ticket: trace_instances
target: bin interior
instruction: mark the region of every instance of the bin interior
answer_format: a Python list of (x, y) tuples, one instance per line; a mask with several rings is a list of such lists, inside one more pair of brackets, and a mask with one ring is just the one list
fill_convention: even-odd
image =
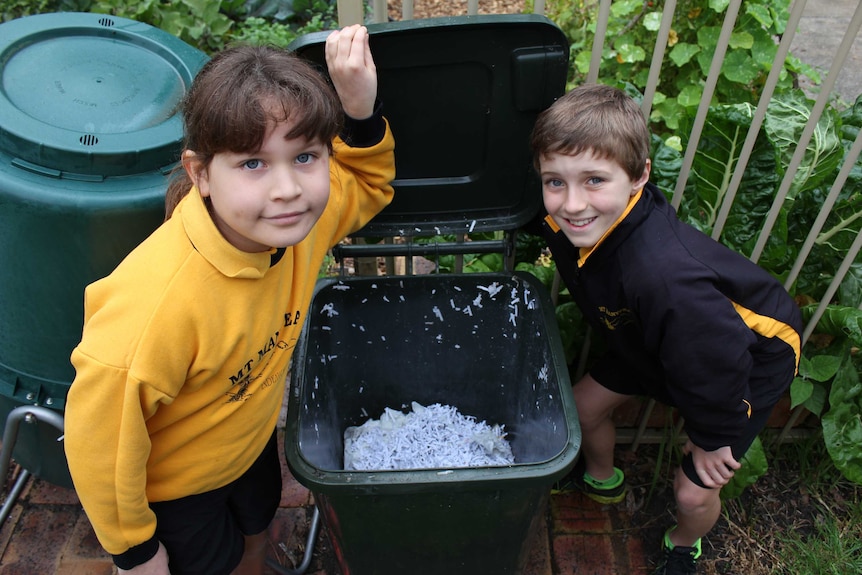
[[(327, 471), (343, 470), (343, 433), (346, 428), (380, 416), (385, 408), (408, 409), (412, 400), (424, 405), (436, 403), (451, 405), (480, 421), (504, 425), (518, 466), (548, 462), (565, 451), (577, 437), (577, 425), (568, 392), (569, 383), (551, 308), (543, 287), (531, 275), (514, 273), (335, 279), (320, 286), (313, 300), (303, 341), (297, 355), (288, 415), (298, 439), (297, 455), (314, 468)], [(572, 460), (565, 457), (559, 468)]]

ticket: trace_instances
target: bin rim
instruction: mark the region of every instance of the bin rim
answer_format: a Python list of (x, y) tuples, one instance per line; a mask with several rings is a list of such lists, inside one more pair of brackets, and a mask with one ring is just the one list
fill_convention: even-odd
[(574, 466), (579, 454), (579, 446), (574, 443), (570, 434), (568, 441), (559, 454), (544, 462), (485, 467), (368, 471), (322, 470), (309, 463), (297, 448), (298, 442), (285, 442), (285, 454), (288, 467), (295, 478), (312, 492), (327, 493), (376, 494), (384, 491), (388, 494), (408, 494), (425, 491), (429, 485), (440, 491), (459, 491), (503, 488), (510, 484), (517, 484), (540, 479), (549, 486), (566, 475)]

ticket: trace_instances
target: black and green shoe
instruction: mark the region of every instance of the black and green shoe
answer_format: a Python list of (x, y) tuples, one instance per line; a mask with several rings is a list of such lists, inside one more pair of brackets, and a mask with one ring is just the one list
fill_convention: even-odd
[(626, 495), (625, 474), (618, 468), (614, 467), (614, 474), (611, 478), (604, 480), (596, 480), (585, 471), (583, 460), (579, 460), (572, 472), (555, 486), (555, 491), (560, 492), (570, 491), (574, 489), (583, 493), (592, 500), (602, 504), (614, 504), (622, 502)]
[(694, 546), (690, 547), (678, 546), (674, 546), (670, 541), (669, 534), (675, 527), (670, 529), (665, 533), (662, 544), (663, 555), (654, 575), (696, 575), (696, 565), (697, 559), (702, 555), (701, 539), (697, 540)]

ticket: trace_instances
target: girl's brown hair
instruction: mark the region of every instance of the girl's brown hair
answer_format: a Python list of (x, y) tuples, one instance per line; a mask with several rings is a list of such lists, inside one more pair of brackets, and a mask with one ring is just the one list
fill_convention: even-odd
[(534, 167), (539, 170), (541, 157), (554, 153), (569, 155), (577, 155), (589, 150), (597, 156), (615, 161), (624, 169), (633, 182), (641, 177), (650, 154), (650, 135), (643, 113), (635, 101), (622, 91), (607, 85), (591, 84), (577, 87), (564, 95), (538, 116), (531, 138)]
[[(342, 126), (342, 109), (337, 95), (323, 74), (291, 52), (272, 46), (235, 46), (217, 54), (205, 64), (195, 78), (182, 103), (184, 130), (183, 150), (192, 150), (204, 167), (208, 166), (214, 155), (221, 152), (253, 153), (261, 148), (269, 127), (274, 123), (288, 120), (293, 124), (287, 138), (303, 137), (329, 144)], [(166, 193), (166, 219), (170, 217), (175, 207), (192, 187), (192, 181), (181, 166), (174, 171)]]

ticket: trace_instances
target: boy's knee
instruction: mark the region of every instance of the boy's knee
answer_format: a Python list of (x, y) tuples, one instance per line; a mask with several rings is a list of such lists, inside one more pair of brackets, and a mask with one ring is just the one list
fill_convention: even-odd
[(680, 468), (676, 473), (674, 484), (674, 493), (677, 505), (682, 510), (690, 514), (692, 514), (711, 509), (720, 498), (720, 490), (701, 487), (692, 482)]
[(579, 424), (582, 430), (588, 432), (601, 428), (604, 423), (611, 420), (612, 412), (611, 410), (599, 410), (591, 409), (588, 407), (578, 407), (576, 402)]

